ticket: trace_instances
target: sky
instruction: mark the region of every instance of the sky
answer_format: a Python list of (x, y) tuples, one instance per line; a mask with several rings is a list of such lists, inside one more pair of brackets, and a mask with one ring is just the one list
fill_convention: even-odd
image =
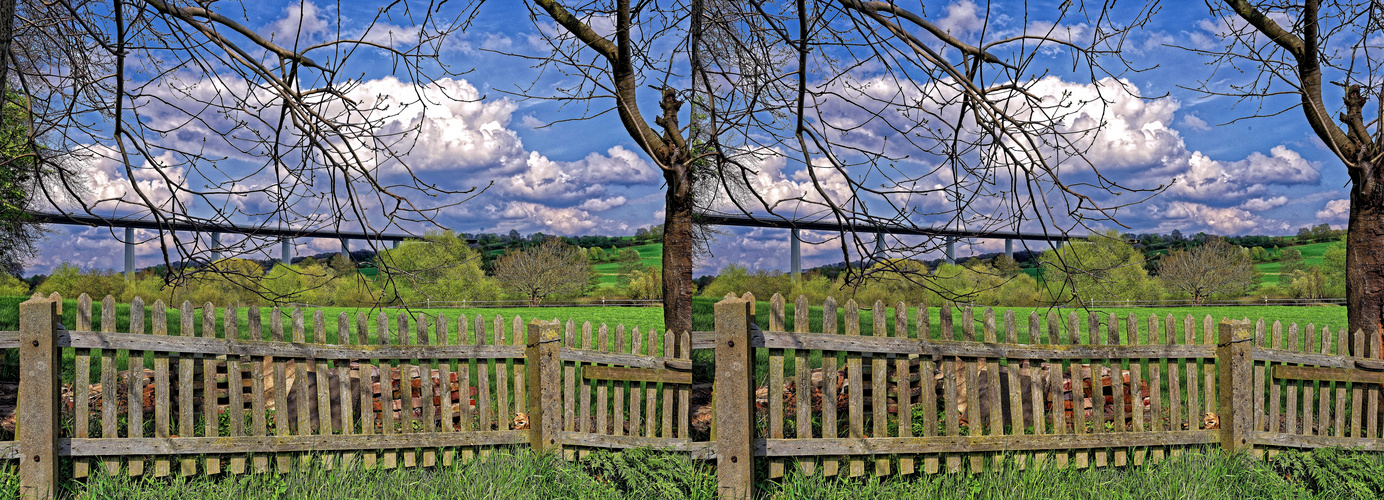
[[(1171, 185), (1148, 201), (1121, 209), (1116, 215), (1125, 232), (1291, 235), (1300, 227), (1325, 223), (1344, 228), (1349, 207), (1346, 170), (1310, 131), (1297, 109), (1269, 118), (1235, 120), (1256, 110), (1257, 104), (1200, 94), (1185, 88), (1207, 79), (1220, 86), (1238, 77), (1213, 72), (1210, 60), (1176, 46), (1214, 49), (1222, 21), (1211, 18), (1203, 3), (1168, 5), (1125, 42), (1125, 56), (1134, 66), (1148, 69), (1093, 83), (1070, 70), (1070, 56), (1044, 53), (1056, 70), (1038, 87), (1053, 94), (1094, 94), (1097, 85), (1124, 85), (1137, 94), (1105, 93), (1115, 100), (1106, 106), (1078, 110), (1076, 118), (1106, 123), (1090, 149), (1091, 161), (1116, 180), (1138, 186)], [(662, 223), (664, 181), (657, 168), (630, 138), (612, 112), (581, 120), (582, 104), (517, 96), (526, 89), (558, 88), (568, 81), (501, 52), (546, 53), (526, 8), (513, 2), (488, 2), (465, 31), (453, 34), (441, 47), (442, 62), (466, 73), (427, 83), (423, 95), (451, 96), (425, 108), (398, 102), (395, 126), (421, 125), (408, 156), (414, 175), (453, 189), (485, 188), (479, 195), (455, 195), (460, 204), (440, 212), (437, 221), (458, 232), (630, 235), (638, 228)], [(269, 36), (301, 30), (312, 38), (358, 29), (372, 13), (351, 3), (257, 2), (255, 8), (232, 12), (248, 27)], [(31, 262), (28, 273), (45, 273), (64, 262), (95, 270), (123, 267), (122, 246), (109, 229), (54, 226), (41, 254)], [(754, 269), (787, 270), (789, 238), (785, 230), (731, 228), (713, 242), (711, 255), (697, 262), (695, 275), (711, 274), (731, 263)], [(1027, 17), (1019, 4), (1000, 3), (988, 10), (969, 0), (924, 2), (925, 16), (966, 40), (988, 24), (993, 29), (1045, 22), (1041, 13), (1056, 11), (1042, 2), (1029, 2)], [(782, 200), (800, 195), (810, 186), (801, 164), (765, 161), (753, 179), (756, 189)], [(407, 74), (392, 74), (384, 61), (361, 68), (355, 97), (385, 99), (419, 91)], [(90, 161), (89, 183), (93, 195), (107, 200), (130, 199), (129, 181), (117, 161)], [(390, 17), (365, 36), (384, 42), (418, 32), (404, 16)], [(841, 261), (840, 245), (830, 241), (803, 247), (804, 267)], [(162, 263), (157, 242), (141, 231), (137, 268)], [(173, 177), (137, 176), (135, 181), (157, 192), (162, 182), (198, 182), (193, 171), (179, 169)], [(338, 240), (295, 240), (294, 254), (306, 255), (339, 250)], [(216, 132), (190, 123), (162, 140), (194, 142)], [(963, 244), (959, 253), (1000, 251), (1003, 241), (976, 241)], [(1268, 101), (1268, 108), (1290, 106), (1292, 102)], [(825, 240), (831, 235), (808, 235), (811, 241)]]

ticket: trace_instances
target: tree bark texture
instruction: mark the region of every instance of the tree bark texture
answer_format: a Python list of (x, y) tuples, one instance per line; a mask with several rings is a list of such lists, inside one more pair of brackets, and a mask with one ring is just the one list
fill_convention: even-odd
[[(1346, 261), (1346, 271), (1348, 306), (1348, 322), (1352, 338), (1358, 332), (1366, 335), (1366, 341), (1375, 343), (1371, 348), (1373, 356), (1379, 356), (1384, 350), (1384, 345), (1379, 344), (1377, 332), (1384, 326), (1381, 322), (1384, 318), (1384, 182), (1363, 183), (1357, 179), (1354, 183), (1356, 188), (1351, 190), (1351, 207), (1347, 232)], [(1367, 191), (1360, 188), (1368, 184), (1372, 189)], [(1365, 353), (1351, 353), (1357, 355)]]
[(696, 288), (693, 282), (693, 268), (692, 261), (695, 243), (693, 231), (693, 202), (691, 194), (691, 180), (686, 177), (687, 168), (665, 171), (664, 176), (667, 182), (662, 260), (662, 269), (665, 327), (681, 335), (692, 330), (692, 296)]

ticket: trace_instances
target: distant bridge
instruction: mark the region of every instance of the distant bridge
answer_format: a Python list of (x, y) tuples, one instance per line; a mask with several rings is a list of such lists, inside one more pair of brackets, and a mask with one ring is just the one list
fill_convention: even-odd
[[(756, 218), (740, 215), (717, 215), (701, 214), (694, 217), (696, 221), (707, 224), (729, 226), (786, 229), (791, 229), (790, 251), (791, 271), (795, 280), (801, 274), (801, 243), (799, 230), (813, 230), (839, 232), (844, 230), (859, 233), (891, 234), (895, 235), (941, 237), (946, 238), (945, 254), (946, 262), (955, 263), (955, 241), (964, 238), (991, 239), (1005, 239), (1005, 255), (1013, 258), (1013, 240), (1056, 242), (1059, 246), (1064, 242), (1089, 238), (1089, 235), (1082, 235), (1033, 233), (926, 228), (898, 225), (884, 225), (849, 221), (845, 224), (821, 220), (808, 221), (766, 217)], [(876, 239), (876, 255), (883, 253), (883, 237)]]
[(396, 249), (399, 242), (408, 239), (418, 239), (417, 235), (406, 234), (372, 233), (361, 231), (344, 231), (282, 228), (225, 224), (210, 224), (185, 220), (167, 220), (159, 221), (148, 219), (124, 217), (98, 217), (85, 215), (30, 212), (30, 217), (38, 223), (98, 227), (124, 228), (124, 273), (131, 278), (134, 272), (134, 229), (210, 233), (212, 241), (212, 260), (219, 260), (221, 253), (220, 234), (238, 234), (261, 237), (278, 238), (281, 242), (281, 262), (289, 265), (291, 257), (291, 241), (296, 238), (328, 238), (340, 240), (342, 247), (342, 252), (349, 255), (348, 239), (390, 241)]

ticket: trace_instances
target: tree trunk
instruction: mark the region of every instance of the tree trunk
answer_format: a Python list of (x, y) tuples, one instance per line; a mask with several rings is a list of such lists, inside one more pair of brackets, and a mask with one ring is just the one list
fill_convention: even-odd
[(662, 259), (662, 279), (665, 327), (679, 335), (693, 330), (691, 298), (696, 289), (693, 280), (692, 258), (694, 249), (693, 206), (689, 179), (682, 173), (688, 170), (684, 168), (664, 172), (668, 185), (666, 196)]
[[(1348, 307), (1348, 321), (1353, 347), (1356, 334), (1364, 334), (1368, 352), (1377, 357), (1382, 352), (1378, 333), (1381, 329), (1381, 321), (1384, 317), (1384, 183), (1377, 179), (1370, 183), (1362, 183), (1362, 179), (1356, 179), (1351, 193), (1351, 206), (1347, 236), (1346, 272)], [(1372, 187), (1368, 191), (1361, 189), (1361, 185)]]

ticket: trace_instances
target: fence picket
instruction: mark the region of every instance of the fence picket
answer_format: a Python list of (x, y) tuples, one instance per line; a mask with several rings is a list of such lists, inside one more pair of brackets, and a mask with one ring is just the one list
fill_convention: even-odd
[[(219, 429), (218, 406), (219, 402), (217, 385), (218, 363), (215, 356), (209, 356), (203, 355), (202, 368), (202, 417), (204, 421), (204, 437), (219, 437)], [(201, 337), (217, 338), (216, 313), (215, 307), (209, 302), (205, 302), (203, 307)], [(204, 472), (208, 475), (218, 475), (221, 471), (221, 460), (214, 456), (206, 457)], [(228, 370), (227, 375), (227, 387), (228, 397), (233, 388), (230, 382), (231, 378)]]
[[(849, 350), (846, 354), (847, 372), (848, 419), (849, 438), (858, 439), (864, 437), (864, 407), (863, 358), (862, 353)], [(858, 304), (851, 298), (846, 304), (844, 316), (845, 336), (860, 336), (860, 316)], [(854, 456), (849, 459), (849, 469), (848, 473), (850, 477), (858, 477), (864, 474), (864, 461)]]
[[(476, 429), (480, 431), (490, 431), (494, 422), (490, 403), (491, 385), (489, 381), (489, 374), (493, 360), (477, 360), (475, 364), (477, 391), (477, 422)], [(485, 323), (480, 314), (475, 316), (475, 342), (478, 347), (489, 344), (485, 330)], [(481, 450), (483, 455), (488, 455), (488, 451)]]
[[(496, 359), (494, 367), (495, 373), (494, 383), (495, 391), (495, 425), (497, 430), (510, 430), (514, 415), (510, 397), (509, 359)], [(493, 345), (505, 345), (509, 343), (503, 319), (500, 315), (496, 315), (493, 320)]]
[[(640, 397), (642, 395), (643, 389), (640, 382), (634, 381), (629, 381), (628, 386), (629, 396), (627, 412), (629, 416), (628, 435), (636, 437), (640, 435), (640, 429), (642, 425)], [(638, 326), (634, 326), (630, 333), (630, 340), (628, 352), (631, 354), (638, 354), (642, 347), (642, 336)]]
[[(170, 369), (169, 352), (154, 352), (154, 361), (155, 398), (154, 407), (155, 418), (154, 431), (154, 437), (161, 438), (170, 438)], [(161, 299), (154, 303), (153, 318), (153, 335), (168, 335), (167, 326), (167, 309)], [(154, 459), (154, 477), (162, 477), (169, 475), (171, 464), (167, 457), (159, 457)]]
[[(678, 433), (677, 437), (686, 439), (690, 437), (688, 427), (690, 424), (690, 385), (680, 385), (678, 389), (678, 412), (677, 421)], [(678, 338), (678, 357), (690, 363), (691, 355), (690, 332), (685, 329), (683, 332), (676, 334)]]
[[(101, 396), (102, 406), (101, 410), (102, 438), (119, 438), (118, 417), (118, 396), (117, 349), (101, 349)], [(115, 333), (117, 329), (117, 316), (115, 298), (108, 294), (102, 301), (101, 314), (101, 332)], [(106, 474), (113, 477), (120, 472), (120, 460), (117, 456), (105, 459)], [(137, 393), (127, 393), (127, 404), (139, 404)], [(132, 379), (135, 375), (136, 370), (131, 369), (127, 372)], [(134, 367), (134, 358), (130, 358), (129, 366)]]
[[(194, 375), (195, 369), (194, 358), (202, 355), (178, 354), (178, 374), (177, 389), (179, 418), (177, 424), (177, 433), (181, 436), (192, 437), (196, 435), (194, 427)], [(189, 337), (194, 336), (194, 310), (191, 302), (185, 300), (180, 310), (180, 336)], [(185, 458), (180, 461), (180, 475), (185, 476), (193, 475), (197, 472), (196, 460), (191, 458)]]
[[(1366, 428), (1365, 437), (1372, 438), (1379, 438), (1379, 410), (1380, 388), (1378, 384), (1369, 384), (1367, 388)], [(1377, 359), (1384, 356), (1384, 352), (1380, 352), (1379, 330), (1368, 333), (1371, 337), (1366, 343), (1366, 357)]]
[[(337, 360), (335, 363), (338, 379), (339, 408), (340, 422), (339, 430), (341, 435), (345, 436), (354, 434), (354, 411), (356, 404), (350, 383), (350, 371), (353, 360)], [(353, 345), (353, 340), (350, 334), (350, 316), (344, 311), (339, 314), (337, 321), (337, 344), (344, 346)], [(341, 454), (341, 468), (349, 470), (356, 465), (357, 454), (352, 451)], [(360, 370), (358, 375), (359, 385), (365, 385), (364, 371)]]
[[(1087, 424), (1085, 409), (1086, 394), (1083, 373), (1085, 360), (1072, 360), (1070, 364), (1071, 389), (1073, 402), (1073, 433), (1079, 435), (1085, 435), (1090, 433)], [(1070, 345), (1080, 345), (1084, 343), (1080, 336), (1078, 317), (1075, 312), (1070, 312), (1068, 318), (1067, 326)], [(1073, 459), (1075, 468), (1087, 468), (1090, 463), (1090, 454), (1088, 450), (1073, 450)], [(1095, 402), (1093, 391), (1092, 403), (1094, 408)], [(1094, 392), (1095, 384), (1093, 379), (1092, 389)]]
[[(510, 415), (517, 418), (517, 414), (522, 413), (527, 415), (528, 411), (527, 404), (527, 387), (526, 382), (527, 370), (525, 357), (510, 358), (511, 364), (513, 389), (511, 393), (515, 415)], [(511, 344), (520, 348), (521, 352), (526, 344), (527, 336), (524, 321), (520, 315), (515, 315), (511, 322), (512, 327), (510, 331)]]
[[(474, 359), (458, 360), (458, 403), (460, 411), (457, 427), (460, 432), (474, 432), (473, 424), (476, 401), (472, 396), (471, 374), (475, 371), (476, 364)], [(475, 343), (469, 333), (469, 324), (466, 316), (462, 314), (457, 317), (457, 345), (466, 345)], [(474, 455), (473, 449), (468, 447), (461, 450), (461, 463), (470, 463)]]
[[(421, 374), (420, 367), (416, 359), (400, 360), (398, 367), (400, 426), (400, 434), (411, 434), (415, 432), (418, 421), (415, 415), (413, 380), (415, 372)], [(406, 311), (400, 311), (396, 314), (398, 345), (413, 345), (413, 341), (410, 332), (410, 314)], [(412, 468), (418, 465), (418, 458), (416, 450), (411, 447), (403, 450), (402, 456), (404, 468)], [(416, 325), (417, 329), (422, 329), (424, 325)]]
[[(1366, 384), (1362, 384), (1354, 381), (1351, 385), (1352, 396), (1351, 399), (1351, 422), (1350, 437), (1358, 438), (1362, 436), (1362, 426), (1365, 403), (1364, 388)], [(1353, 341), (1351, 353), (1354, 358), (1361, 359), (1366, 358), (1366, 353), (1364, 341), (1364, 336), (1358, 333), (1353, 336)]]
[[(289, 388), (287, 382), (287, 368), (284, 360), (280, 358), (275, 358), (272, 363), (273, 369), (273, 393), (275, 413), (274, 420), (275, 432), (276, 436), (286, 436), (290, 435), (291, 419), (287, 402), (287, 396)], [(276, 307), (271, 310), (271, 340), (275, 342), (281, 342), (285, 340), (283, 329), (283, 315), (281, 309)], [(289, 472), (291, 465), (291, 457), (284, 453), (276, 453), (276, 471), (281, 474)]]
[[(375, 409), (375, 403), (379, 401), (383, 410), (383, 398), (374, 398), (374, 385), (379, 382), (383, 388), (383, 381), (379, 376), (384, 367), (375, 359), (362, 359), (358, 365), (360, 412), (360, 427), (362, 435), (373, 435), (379, 420), (379, 414)], [(369, 325), (369, 319), (365, 312), (358, 312), (356, 318), (356, 342), (362, 346), (371, 344)], [(362, 466), (370, 470), (376, 467), (378, 458), (375, 450), (366, 450), (361, 453)]]
[[(1318, 413), (1317, 411), (1318, 422), (1315, 429), (1318, 435), (1325, 436), (1329, 435), (1329, 431), (1331, 419), (1330, 408), (1331, 382), (1326, 380), (1325, 382), (1319, 382), (1317, 387), (1319, 404)], [(1333, 339), (1330, 335), (1328, 327), (1324, 325), (1321, 330), (1320, 354), (1329, 354), (1331, 342)]]
[[(839, 393), (837, 369), (838, 356), (835, 351), (822, 351), (822, 357), (824, 386), (822, 399), (823, 403), (822, 425), (824, 438), (839, 438), (837, 419), (839, 412)], [(833, 298), (828, 297), (824, 300), (822, 325), (824, 334), (837, 334), (837, 303)], [(823, 470), (824, 476), (830, 477), (838, 475), (840, 462), (834, 458), (828, 457), (823, 460)]]
[[(1051, 410), (1053, 426), (1053, 434), (1062, 435), (1067, 433), (1068, 423), (1066, 416), (1068, 401), (1063, 388), (1064, 373), (1068, 371), (1062, 360), (1051, 360), (1049, 364)], [(1064, 344), (1058, 315), (1055, 310), (1049, 310), (1046, 320), (1047, 327), (1043, 341), (1048, 344), (1057, 345)], [(1057, 468), (1065, 468), (1069, 466), (1070, 460), (1068, 454), (1065, 450), (1057, 450), (1052, 453)], [(1076, 410), (1080, 403), (1080, 380), (1071, 381), (1072, 399), (1072, 409)]]
[[(605, 434), (612, 433), (607, 425), (608, 421), (609, 393), (609, 381), (603, 380), (593, 380), (592, 383), (596, 385), (595, 389), (596, 395), (596, 428), (594, 432), (598, 434)], [(603, 323), (599, 326), (597, 336), (597, 350), (604, 352), (609, 350), (609, 337), (610, 333), (607, 325)]]
[[(1026, 388), (1021, 386), (1019, 374), (1021, 368), (1030, 375), (1030, 381), (1034, 375), (1029, 368), (1028, 361), (1008, 358), (1004, 360), (1004, 365), (1007, 369), (1008, 391), (1010, 410), (1009, 414), (1011, 425), (1007, 434), (1014, 435), (1025, 435), (1023, 396)], [(1004, 317), (1005, 341), (1011, 344), (1019, 344), (1015, 314), (1012, 309), (1005, 310)], [(1026, 469), (1033, 460), (1034, 455), (1031, 451), (1016, 456), (1018, 466), (1022, 469)], [(1033, 424), (1035, 428), (1042, 425), (1041, 420), (1034, 420)]]
[[(1092, 433), (1098, 435), (1106, 432), (1107, 416), (1105, 409), (1105, 395), (1104, 373), (1107, 366), (1099, 359), (1090, 359), (1090, 372), (1093, 416), (1092, 427)], [(1105, 345), (1104, 338), (1101, 334), (1101, 319), (1098, 313), (1090, 312), (1087, 317), (1088, 330), (1087, 335), (1087, 344), (1094, 346)], [(1097, 448), (1092, 451), (1095, 467), (1105, 467), (1109, 464), (1108, 449)], [(1112, 389), (1117, 386), (1113, 385), (1118, 376), (1111, 376)], [(1118, 367), (1112, 367), (1111, 372), (1118, 372)]]
[[(1333, 429), (1333, 435), (1337, 437), (1341, 437), (1345, 436), (1346, 429), (1345, 425), (1346, 403), (1346, 383), (1340, 382), (1335, 383), (1335, 411)], [(1338, 328), (1337, 332), (1336, 347), (1336, 352), (1337, 356), (1348, 356), (1348, 328)], [(1260, 322), (1262, 325), (1263, 321), (1261, 318)]]
[[(624, 434), (625, 410), (624, 406), (627, 381), (611, 381), (612, 387), (611, 397), (612, 409), (609, 416), (611, 428), (610, 434), (619, 436)], [(625, 325), (620, 324), (615, 327), (612, 343), (608, 347), (609, 352), (620, 353), (626, 352)]]
[[(438, 418), (437, 407), (444, 403), (434, 386), (433, 373), (436, 369), (435, 359), (419, 359), (418, 371), (420, 376), (419, 399), (421, 407), (421, 431), (430, 433), (438, 431), (437, 426)], [(419, 312), (416, 319), (417, 343), (424, 346), (432, 344), (429, 333), (432, 327), (429, 323), (426, 314)], [(436, 448), (426, 447), (422, 451), (422, 467), (434, 467), (437, 462)], [(446, 384), (445, 378), (438, 383)]]
[[(658, 383), (652, 382), (645, 382), (644, 402), (645, 406), (644, 417), (645, 426), (644, 437), (652, 438), (657, 436), (656, 432), (659, 420), (657, 413), (658, 408), (657, 401), (658, 393), (657, 389)], [(646, 331), (645, 356), (654, 357), (661, 355), (657, 343), (659, 338), (657, 329), (647, 327)]]
[[(267, 374), (263, 371), (266, 366), (272, 364), (272, 357), (262, 356), (252, 357), (251, 367), (252, 381), (252, 431), (254, 436), (268, 436), (266, 391), (265, 382)], [(262, 319), (261, 312), (258, 307), (251, 305), (247, 313), (247, 332), (251, 340), (263, 340)], [(264, 473), (268, 471), (269, 465), (268, 456), (264, 454), (255, 454), (253, 461), (255, 472)]]
[[(379, 372), (379, 394), (380, 406), (381, 434), (388, 435), (396, 434), (395, 419), (394, 411), (396, 398), (395, 393), (395, 361), (381, 359), (378, 364)], [(379, 346), (392, 346), (389, 316), (382, 310), (377, 317), (377, 330)], [(386, 469), (393, 469), (398, 467), (398, 452), (391, 449), (382, 451), (380, 458), (380, 466)], [(402, 379), (399, 387), (402, 389)]]
[[(898, 437), (912, 437), (912, 376), (909, 356), (891, 354), (888, 356), (894, 360), (894, 370), (896, 378), (896, 412), (898, 416)], [(894, 337), (899, 338), (909, 338), (907, 304), (901, 301), (895, 304), (895, 322)], [(899, 475), (909, 475), (915, 473), (915, 465), (913, 455), (899, 457)], [(798, 394), (800, 416), (804, 407), (803, 399), (810, 399), (810, 393), (804, 393), (801, 388)], [(805, 362), (800, 361), (798, 370), (801, 374), (805, 369)], [(926, 377), (919, 373), (919, 384), (925, 383)], [(810, 425), (806, 434), (810, 438)], [(798, 387), (807, 387), (804, 383)], [(799, 354), (799, 359), (806, 359)], [(797, 353), (803, 353), (800, 348)]]
[[(144, 351), (131, 350), (127, 352), (127, 421), (126, 437), (137, 438), (144, 438), (144, 418), (145, 360)], [(146, 310), (142, 297), (133, 297), (130, 307), (128, 333), (145, 334), (145, 320)], [(144, 461), (136, 456), (127, 460), (127, 471), (131, 477), (144, 475)]]
[[(1187, 396), (1186, 400), (1188, 423), (1188, 429), (1197, 429), (1199, 424), (1204, 419), (1199, 403), (1200, 397), (1199, 366), (1202, 361), (1195, 359), (1188, 359), (1186, 363), (1187, 377)], [(1195, 333), (1195, 323), (1193, 318), (1190, 314), (1185, 317), (1183, 335), (1184, 343), (1189, 345), (1197, 343)]]
[[(937, 435), (938, 421), (937, 423), (936, 375), (938, 367), (931, 357), (920, 357), (920, 403), (923, 409), (922, 414), (923, 437), (932, 437)], [(934, 342), (931, 330), (929, 305), (926, 300), (917, 307), (917, 336), (920, 344), (930, 344)], [(938, 474), (940, 467), (938, 454), (925, 454), (923, 460), (923, 472), (927, 474)], [(949, 364), (943, 361), (943, 365)]]
[[(1303, 381), (1301, 407), (1302, 405), (1301, 427), (1300, 435), (1312, 435), (1315, 422), (1314, 415), (1315, 391), (1318, 381)], [(1304, 343), (1302, 352), (1311, 353), (1317, 351), (1317, 333), (1314, 323), (1309, 323), (1306, 329)]]
[[(965, 361), (966, 393), (966, 417), (969, 436), (982, 436), (984, 429), (984, 422), (981, 412), (979, 393), (979, 369), (982, 362), (981, 358), (971, 358)], [(962, 324), (963, 342), (976, 342), (974, 313), (972, 307), (968, 306), (962, 310)], [(971, 471), (978, 473), (984, 471), (985, 455), (978, 453), (969, 453)]]
[[(1111, 430), (1117, 433), (1122, 433), (1126, 431), (1126, 420), (1129, 416), (1125, 406), (1127, 385), (1124, 379), (1125, 363), (1129, 360), (1122, 358), (1110, 360), (1112, 402), (1114, 411)], [(1121, 345), (1122, 341), (1119, 329), (1118, 315), (1110, 312), (1106, 318), (1106, 329), (1108, 345)], [(1125, 466), (1128, 462), (1127, 450), (1117, 447), (1113, 452), (1113, 461), (1115, 466)]]
[[(661, 437), (668, 438), (674, 437), (674, 430), (673, 425), (677, 395), (677, 390), (672, 384), (661, 383), (662, 413), (662, 430)], [(663, 355), (668, 358), (675, 358), (677, 349), (677, 340), (672, 331), (665, 329), (663, 336)]]
[[(992, 360), (984, 358), (979, 358), (976, 363), (986, 372), (986, 382), (988, 386), (987, 397), (987, 402), (989, 409), (987, 435), (1003, 435), (1003, 408), (1000, 396), (999, 359)], [(987, 307), (982, 312), (985, 342), (994, 343), (998, 341), (997, 334), (995, 316), (992, 308)], [(997, 470), (1003, 455), (996, 453), (988, 456), (993, 469)]]
[[(229, 355), (227, 359), (227, 368), (228, 434), (233, 437), (240, 437), (245, 435), (244, 422), (245, 417), (244, 412), (245, 407), (244, 394), (245, 387), (244, 368), (241, 356)], [(242, 339), (238, 329), (238, 313), (235, 307), (226, 307), (223, 311), (223, 338), (238, 340)], [(229, 461), (228, 471), (233, 475), (244, 474), (246, 470), (246, 459), (242, 456), (233, 456)]]
[[(1169, 412), (1170, 430), (1192, 429), (1184, 420), (1185, 415), (1182, 406), (1182, 387), (1180, 376), (1183, 371), (1182, 362), (1190, 363), (1190, 360), (1171, 360), (1167, 361), (1169, 401)], [(1166, 338), (1166, 345), (1173, 345), (1177, 343), (1178, 333), (1176, 329), (1176, 322), (1172, 314), (1167, 314), (1164, 319), (1164, 327), (1163, 334)], [(1178, 456), (1182, 451), (1178, 448), (1174, 448), (1168, 453), (1172, 456)]]
[[(580, 380), (580, 411), (578, 421), (578, 432), (596, 433), (592, 418), (592, 390), (597, 381), (593, 380)], [(582, 326), (582, 339), (580, 348), (588, 350), (594, 350), (591, 322), (584, 322)], [(588, 452), (583, 449), (580, 456), (584, 458)], [(592, 364), (582, 364), (583, 369), (588, 366)]]
[[(1254, 368), (1254, 401), (1255, 421), (1254, 428), (1258, 433), (1267, 431), (1266, 399), (1268, 390), (1266, 386), (1266, 362), (1256, 360)], [(1256, 348), (1266, 348), (1266, 334), (1265, 323), (1261, 318), (1256, 325), (1253, 343)], [(1255, 456), (1263, 457), (1265, 451), (1261, 448), (1255, 448)]]
[[(563, 375), (564, 385), (564, 431), (571, 432), (577, 431), (581, 428), (577, 422), (578, 416), (576, 409), (578, 399), (576, 395), (578, 384), (576, 380), (577, 364), (571, 361), (564, 361), (564, 371)], [(575, 329), (575, 322), (569, 318), (565, 326), (564, 333), (564, 346), (568, 349), (576, 349), (577, 335)], [(569, 462), (576, 459), (576, 449), (571, 447), (564, 447), (564, 456)], [(586, 417), (583, 413), (580, 417)]]
[[(1132, 432), (1145, 432), (1146, 428), (1145, 423), (1146, 409), (1144, 405), (1144, 399), (1143, 382), (1144, 378), (1143, 369), (1149, 364), (1146, 358), (1128, 359), (1129, 365), (1130, 378), (1128, 386), (1130, 390), (1128, 399), (1130, 406)], [(1147, 344), (1141, 340), (1138, 322), (1134, 314), (1130, 313), (1126, 320), (1126, 337), (1128, 345), (1136, 345)], [(1144, 447), (1134, 450), (1133, 461), (1134, 465), (1142, 465), (1145, 461), (1147, 451)], [(1120, 407), (1123, 408), (1125, 396), (1120, 395)], [(1153, 397), (1152, 390), (1149, 397)], [(1122, 421), (1120, 427), (1124, 429)]]
[[(90, 349), (76, 348), (74, 352), (73, 436), (77, 438), (88, 438), (90, 421), (89, 390), (91, 383), (90, 366), (91, 362)], [(81, 293), (78, 298), (78, 304), (75, 316), (75, 329), (81, 331), (90, 331), (92, 322), (91, 299), (87, 293)], [(73, 460), (73, 478), (84, 478), (89, 475), (91, 460), (84, 457)], [(61, 318), (54, 319), (60, 322)]]
[[(774, 439), (784, 439), (783, 407), (784, 374), (784, 349), (770, 348), (768, 352), (767, 394), (768, 404), (768, 437)], [(770, 297), (770, 305), (768, 331), (785, 331), (784, 309), (785, 305), (782, 295), (775, 293)], [(784, 461), (780, 458), (769, 459), (768, 477), (772, 479), (783, 477), (784, 473)]]
[[(872, 426), (870, 437), (888, 437), (887, 427), (888, 411), (888, 361), (883, 355), (872, 355), (870, 380), (871, 392), (871, 416)], [(872, 336), (877, 337), (887, 336), (887, 328), (884, 302), (878, 300), (873, 304), (872, 317)], [(876, 476), (890, 475), (890, 460), (886, 457), (876, 457), (874, 471)], [(899, 378), (899, 384), (905, 383), (905, 379)], [(770, 372), (781, 377), (781, 372)]]
[[(1285, 421), (1286, 428), (1285, 432), (1291, 434), (1295, 434), (1299, 433), (1298, 420), (1298, 409), (1300, 402), (1298, 396), (1300, 381), (1294, 380), (1289, 380), (1286, 388)], [(1295, 323), (1290, 325), (1288, 331), (1287, 346), (1289, 351), (1298, 352), (1299, 336), (1298, 325)]]
[[(1150, 429), (1155, 432), (1164, 431), (1163, 402), (1165, 390), (1162, 381), (1162, 376), (1168, 365), (1165, 359), (1158, 359), (1146, 364), (1149, 370), (1151, 421)], [(1148, 332), (1147, 341), (1148, 345), (1166, 345), (1166, 340), (1159, 328), (1159, 319), (1156, 314), (1151, 313), (1147, 321)], [(1153, 462), (1159, 462), (1165, 457), (1165, 451), (1163, 447), (1154, 447), (1150, 455)]]

